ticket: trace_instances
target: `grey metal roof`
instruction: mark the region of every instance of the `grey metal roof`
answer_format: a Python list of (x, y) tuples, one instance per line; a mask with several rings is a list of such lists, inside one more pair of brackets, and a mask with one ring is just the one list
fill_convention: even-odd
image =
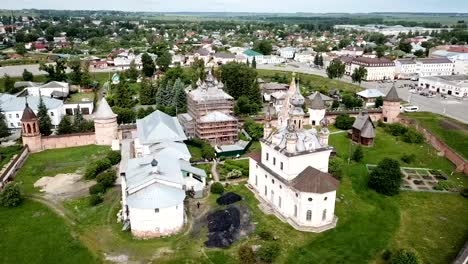
[[(311, 100), (309, 107), (311, 109), (325, 109), (326, 107), (320, 93), (316, 92)], [(311, 96), (309, 98), (313, 96), (311, 94)]]
[[(1, 109), (5, 112), (14, 112), (19, 111), (17, 112), (23, 111), (26, 103), (26, 97), (14, 97), (2, 96), (0, 100), (6, 100), (1, 102), (0, 103)], [(55, 99), (43, 96), (42, 97), (43, 101), (46, 106), (49, 110), (60, 108), (64, 103), (60, 100)], [(38, 112), (39, 99), (41, 99), (37, 96), (28, 96), (27, 101), (30, 107), (34, 112)]]
[(111, 119), (117, 117), (117, 116), (112, 110), (108, 104), (105, 98), (103, 97), (100, 102), (98, 106), (98, 108), (94, 115), (94, 119)]
[(391, 88), (387, 94), (384, 99), (386, 101), (395, 102), (399, 102), (400, 100), (400, 99), (397, 92), (395, 85), (395, 83), (394, 82)]
[(15, 88), (30, 87), (34, 87), (43, 85), (43, 83), (38, 82), (22, 81), (19, 81), (15, 82), (14, 86)]
[(358, 95), (365, 98), (376, 98), (382, 96), (382, 97), (385, 96), (383, 93), (376, 89), (367, 89), (363, 91), (362, 91), (356, 94)]
[(187, 139), (184, 133), (183, 129), (180, 124), (176, 117), (172, 117), (158, 110), (142, 119), (136, 120), (138, 136), (142, 144), (147, 144), (165, 142), (183, 141)]
[(127, 203), (131, 208), (147, 209), (166, 208), (176, 206), (184, 202), (185, 196), (185, 192), (181, 189), (156, 182), (131, 194), (127, 198)]

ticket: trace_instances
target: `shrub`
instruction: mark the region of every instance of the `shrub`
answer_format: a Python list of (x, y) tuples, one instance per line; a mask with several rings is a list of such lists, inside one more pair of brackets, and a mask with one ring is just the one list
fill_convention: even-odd
[(464, 188), (464, 189), (460, 191), (460, 193), (464, 198), (468, 198), (468, 188)]
[(405, 154), (403, 155), (402, 155), (400, 159), (404, 162), (408, 164), (414, 162), (416, 158), (416, 155), (414, 154)]
[(102, 195), (98, 194), (94, 194), (90, 196), (89, 203), (92, 206), (94, 206), (103, 202), (103, 198)]
[(268, 263), (271, 263), (279, 256), (280, 252), (280, 246), (275, 242), (271, 242), (263, 244), (257, 252), (257, 255), (261, 261)]
[(224, 192), (224, 188), (222, 184), (220, 182), (216, 182), (212, 184), (210, 188), (210, 192), (214, 194), (222, 194)]
[(92, 195), (102, 194), (106, 192), (106, 190), (105, 186), (100, 183), (98, 183), (94, 185), (89, 188), (89, 193)]
[(408, 129), (403, 135), (402, 137), (403, 141), (407, 143), (420, 144), (424, 142), (424, 136), (420, 133), (414, 129)]
[(114, 184), (117, 178), (116, 172), (112, 170), (109, 170), (105, 172), (100, 174), (96, 177), (96, 181), (102, 185), (106, 188), (112, 187)]
[(21, 204), (23, 198), (22, 197), (22, 192), (19, 184), (14, 182), (11, 182), (7, 183), (4, 189), (0, 194), (0, 205), (4, 206), (5, 207), (15, 207)]
[(255, 255), (251, 247), (246, 245), (243, 245), (239, 248), (238, 253), (240, 263), (245, 264), (256, 264)]
[(329, 159), (329, 173), (334, 177), (337, 179), (341, 179), (342, 175), (342, 168), (344, 164), (344, 160), (338, 157), (334, 157)]
[(382, 259), (386, 261), (390, 260), (390, 259), (392, 255), (391, 251), (387, 249), (382, 253)]
[(235, 169), (231, 171), (227, 174), (227, 178), (229, 179), (233, 179), (240, 178), (242, 175), (242, 171), (238, 170), (239, 169)]
[(401, 182), (402, 177), (399, 164), (397, 160), (392, 159), (388, 158), (384, 158), (383, 160), (379, 162), (378, 166), (374, 168), (370, 175), (368, 186), (373, 189), (380, 193), (391, 196), (399, 193)]
[(273, 234), (269, 231), (260, 231), (258, 234), (261, 239), (266, 241), (270, 241), (273, 240)]
[(358, 145), (356, 149), (354, 151), (352, 155), (352, 159), (357, 162), (359, 162), (363, 159), (364, 155), (363, 150), (361, 145)]
[(391, 264), (419, 264), (420, 262), (417, 255), (414, 252), (403, 249), (401, 249), (394, 254), (393, 255), (391, 259)]
[(108, 152), (108, 153), (106, 157), (110, 162), (113, 166), (114, 165), (118, 164), (121, 160), (121, 156), (120, 152), (116, 151), (112, 151)]
[(106, 170), (112, 166), (110, 160), (106, 158), (105, 159), (94, 161), (96, 162), (89, 164), (85, 172), (84, 178), (87, 179), (93, 179), (100, 173)]
[(404, 134), (408, 131), (408, 128), (405, 126), (401, 124), (397, 123), (392, 123), (394, 124), (389, 124), (385, 126), (385, 130), (389, 133), (394, 136), (400, 136)]
[(355, 120), (355, 118), (350, 116), (346, 114), (341, 114), (336, 118), (335, 127), (345, 130), (351, 129), (353, 124)]

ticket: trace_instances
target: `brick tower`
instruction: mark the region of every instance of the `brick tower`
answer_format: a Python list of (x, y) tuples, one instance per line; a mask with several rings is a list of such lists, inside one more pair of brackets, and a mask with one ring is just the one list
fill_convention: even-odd
[(100, 102), (97, 110), (94, 115), (94, 119), (96, 142), (97, 145), (107, 145), (112, 146), (112, 141), (118, 139), (118, 131), (117, 116), (112, 110), (108, 104), (105, 98), (102, 98)]
[(37, 116), (29, 106), (27, 102), (21, 119), (22, 125), (22, 141), (24, 146), (28, 146), (30, 152), (34, 152), (42, 150), (42, 142), (41, 135), (39, 129), (39, 122)]
[(400, 99), (397, 92), (395, 85), (395, 83), (394, 82), (392, 87), (387, 94), (384, 99), (382, 110), (383, 110), (382, 117), (384, 122), (387, 123), (393, 123), (398, 122), (398, 116), (400, 112)]

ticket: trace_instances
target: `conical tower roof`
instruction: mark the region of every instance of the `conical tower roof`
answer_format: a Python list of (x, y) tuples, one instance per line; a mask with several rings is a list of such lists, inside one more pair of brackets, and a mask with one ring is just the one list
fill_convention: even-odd
[(26, 103), (25, 106), (25, 108), (22, 115), (21, 121), (24, 122), (32, 121), (37, 119), (37, 117), (33, 110), (30, 108), (28, 103)]
[(311, 102), (309, 108), (312, 109), (318, 110), (325, 109), (326, 107), (322, 98), (320, 92), (316, 92), (315, 96)]
[(116, 117), (118, 116), (114, 113), (104, 97), (103, 97), (100, 102), (98, 106), (98, 108), (94, 115), (94, 119), (111, 119)]
[(394, 82), (391, 88), (387, 94), (384, 99), (384, 101), (395, 102), (399, 102), (400, 100), (400, 99), (397, 92), (395, 85), (395, 83)]

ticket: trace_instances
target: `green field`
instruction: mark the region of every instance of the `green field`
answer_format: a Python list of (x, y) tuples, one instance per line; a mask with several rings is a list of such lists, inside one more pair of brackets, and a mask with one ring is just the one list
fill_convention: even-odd
[(12, 158), (15, 154), (19, 153), (22, 148), (22, 146), (18, 145), (14, 145), (12, 146), (4, 147), (0, 147), (0, 168), (1, 168), (7, 164)]
[(32, 185), (43, 176), (54, 176), (60, 173), (72, 173), (77, 171), (84, 171), (87, 164), (104, 156), (107, 151), (109, 151), (109, 147), (103, 146), (90, 145), (88, 146), (60, 149), (46, 150), (38, 153), (34, 153), (29, 156), (26, 162), (16, 176), (15, 180), (21, 182), (24, 190), (27, 193), (32, 193), (37, 192), (37, 189)]
[[(352, 162), (344, 167), (342, 179), (340, 183), (335, 213), (339, 218), (337, 228), (319, 234), (298, 232), (272, 215), (266, 215), (258, 209), (256, 197), (242, 184), (231, 184), (228, 190), (238, 193), (244, 197), (242, 203), (250, 208), (256, 228), (255, 234), (235, 243), (227, 250), (203, 248), (207, 230), (204, 225), (196, 232), (185, 231), (171, 237), (141, 241), (133, 239), (129, 233), (121, 231), (121, 225), (116, 223), (115, 216), (120, 207), (120, 190), (118, 186), (108, 191), (102, 204), (95, 207), (88, 206), (88, 198), (65, 201), (63, 206), (67, 221), (52, 222), (55, 230), (64, 230), (66, 234), (52, 242), (63, 243), (71, 236), (75, 237), (75, 250), (92, 258), (78, 242), (87, 247), (94, 255), (102, 257), (104, 253), (113, 256), (126, 255), (130, 261), (161, 263), (238, 263), (237, 250), (242, 245), (256, 245), (264, 243), (256, 233), (267, 229), (272, 232), (282, 247), (276, 263), (384, 263), (381, 257), (382, 251), (403, 248), (415, 250), (425, 263), (445, 264), (451, 262), (465, 242), (468, 231), (468, 204), (465, 198), (458, 194), (405, 192), (393, 197), (384, 196), (368, 189), (366, 164), (375, 164), (385, 157), (399, 159), (403, 153), (414, 153), (418, 157), (413, 163), (404, 165), (410, 167), (422, 167), (444, 170), (452, 180), (466, 187), (468, 183), (466, 176), (455, 173), (450, 175), (453, 165), (443, 157), (438, 157), (434, 149), (425, 144), (413, 145), (402, 142), (378, 128), (374, 147), (364, 149), (364, 159), (359, 163)], [(37, 153), (31, 155), (19, 173), (17, 180), (22, 182), (27, 193), (36, 193), (32, 186), (33, 182), (43, 175), (52, 176), (58, 173), (71, 172), (84, 167), (86, 163), (99, 157), (107, 148), (90, 146)], [(13, 243), (30, 236), (29, 228), (35, 221), (22, 225), (4, 219), (15, 219), (33, 215), (36, 210), (29, 205), (40, 206), (35, 203), (28, 201), (17, 209), (0, 209), (4, 230), (14, 230), (15, 236), (3, 236), (0, 229), (0, 243)], [(25, 258), (34, 252), (45, 252), (52, 243), (36, 243), (38, 238), (34, 236), (27, 248), (21, 248), (8, 255), (13, 259), (4, 259), (2, 263), (18, 263), (17, 258)], [(330, 144), (336, 147), (338, 156), (346, 160), (353, 148), (345, 132), (330, 135)], [(61, 263), (56, 257), (70, 250), (63, 245), (57, 253), (43, 256), (42, 263)], [(215, 208), (216, 195), (211, 195), (201, 201), (203, 205)], [(43, 228), (52, 226), (44, 223)], [(50, 212), (54, 218), (60, 219)]]
[(0, 256), (0, 263), (8, 264), (19, 263), (35, 263), (39, 264), (46, 263), (99, 263), (97, 257), (77, 240), (76, 235), (61, 217), (45, 206), (37, 202), (26, 200), (22, 205), (17, 208), (7, 209), (0, 206), (0, 246), (2, 249)]
[(426, 112), (420, 112), (418, 113), (405, 113), (404, 116), (415, 120), (425, 128), (434, 134), (466, 159), (468, 159), (468, 125), (453, 119), (447, 117), (432, 113)]
[[(362, 88), (356, 85), (344, 82), (338, 80), (334, 80), (324, 77), (318, 75), (310, 74), (297, 74), (295, 78), (299, 78), (302, 84), (310, 83), (310, 87), (303, 86), (302, 88), (307, 89), (307, 93), (311, 93), (312, 91), (319, 90), (327, 91), (333, 89), (338, 89), (341, 91), (352, 92), (354, 93), (362, 90)], [(279, 70), (261, 70), (257, 69), (258, 77), (261, 78), (269, 79), (275, 76), (275, 74), (284, 75), (290, 78), (292, 72), (287, 72)]]

